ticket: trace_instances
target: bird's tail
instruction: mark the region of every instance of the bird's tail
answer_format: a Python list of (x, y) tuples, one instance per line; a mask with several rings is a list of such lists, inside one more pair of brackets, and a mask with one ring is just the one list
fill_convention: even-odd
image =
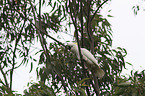
[(102, 78), (103, 77), (105, 73), (101, 68), (98, 68), (94, 70), (95, 76), (99, 77), (97, 78)]

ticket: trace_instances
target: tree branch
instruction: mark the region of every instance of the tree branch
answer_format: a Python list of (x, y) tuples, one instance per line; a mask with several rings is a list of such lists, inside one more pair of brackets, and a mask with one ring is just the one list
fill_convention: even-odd
[[(90, 6), (91, 2), (92, 1), (88, 0), (87, 5), (88, 3), (88, 9), (87, 7), (88, 11), (87, 24), (87, 32), (90, 39), (90, 49), (92, 54), (94, 54), (94, 41), (92, 29), (91, 21), (90, 10)], [(100, 96), (100, 92), (99, 94), (100, 91), (99, 90), (98, 80), (95, 76), (94, 78), (95, 75), (92, 71), (94, 83), (92, 81), (92, 85), (94, 89), (97, 96)], [(96, 9), (99, 10), (99, 9), (100, 8)], [(96, 12), (97, 12), (97, 11), (96, 10)], [(95, 12), (95, 14), (96, 14), (96, 13)], [(94, 16), (95, 16), (95, 15), (94, 14)], [(94, 18), (94, 17), (93, 16), (93, 18)]]
[(97, 10), (96, 10), (91, 19), (91, 22), (93, 20), (95, 16), (98, 11), (108, 0), (106, 0), (99, 6), (98, 6)]
[(92, 41), (91, 34), (90, 30), (91, 31), (90, 29), (92, 28), (89, 28), (89, 27), (91, 23), (90, 18), (90, 5), (91, 1), (89, 0), (87, 2), (88, 6), (87, 7), (88, 11), (87, 16), (87, 33), (90, 41)]
[(81, 18), (80, 22), (81, 20), (81, 38), (82, 48), (84, 44), (84, 40), (83, 29), (83, 11), (82, 0), (80, 0), (81, 5), (80, 3), (81, 10), (80, 8), (81, 13), (80, 17), (81, 15), (80, 19)]
[(97, 95), (98, 96), (100, 96), (100, 92), (99, 88), (98, 79), (95, 74), (95, 72), (92, 72), (95, 85), (93, 86)]
[(67, 93), (67, 86), (62, 77), (62, 75), (61, 77), (55, 69), (53, 69), (58, 76), (62, 83), (62, 87), (63, 86), (66, 93)]
[(12, 82), (13, 72), (15, 68), (15, 63), (16, 53), (15, 55), (17, 47), (19, 41), (21, 37), (22, 32), (25, 25), (26, 20), (25, 19), (22, 27), (18, 36), (18, 38), (16, 38), (15, 46), (14, 49), (13, 54), (13, 58), (12, 62), (13, 60), (12, 69), (10, 71), (10, 90), (12, 90)]
[[(72, 14), (72, 10), (71, 12), (72, 8), (71, 10), (70, 0), (69, 1), (70, 12), (71, 18), (72, 19), (75, 29), (77, 42), (78, 44), (78, 51), (80, 56), (80, 60), (81, 62), (80, 63), (83, 69), (83, 73), (85, 78), (87, 78), (87, 77), (86, 73), (89, 73), (87, 72), (86, 72), (85, 68), (84, 63), (82, 57), (80, 46), (79, 42), (78, 33), (77, 26), (75, 20), (74, 21)], [(90, 96), (90, 94), (88, 86), (86, 86), (86, 89), (88, 96)], [(83, 30), (81, 31), (83, 32)], [(82, 25), (82, 27), (83, 27), (83, 26)], [(82, 33), (82, 34), (83, 34), (84, 33)]]
[(46, 33), (45, 31), (41, 30), (28, 18), (24, 16), (23, 15), (23, 14), (19, 12), (20, 11), (13, 9), (16, 11), (20, 14), (21, 17), (27, 20), (34, 26), (35, 26), (35, 28), (44, 34), (48, 37), (56, 42), (61, 45), (65, 47), (67, 47), (65, 45), (56, 39), (51, 36), (47, 34)]
[[(42, 35), (41, 35), (40, 30), (38, 30), (36, 31), (39, 37), (40, 40), (40, 44), (41, 44), (43, 50), (47, 58), (48, 56), (47, 48), (45, 48), (45, 46), (44, 46), (45, 44), (43, 42), (44, 42), (43, 39)], [(35, 22), (35, 24), (33, 24), (36, 27), (36, 22), (38, 21), (36, 19), (35, 9), (31, 1), (31, 0), (29, 0), (29, 2), (32, 8), (32, 11), (34, 16), (34, 22)], [(40, 12), (40, 9), (39, 9), (39, 12)], [(40, 20), (39, 22), (41, 22)], [(40, 19), (40, 17), (39, 18)], [(32, 21), (31, 22), (32, 23)], [(40, 28), (41, 29), (41, 27)], [(40, 2), (39, 2), (40, 3)], [(41, 5), (40, 5), (41, 6)], [(39, 14), (40, 15), (40, 14)], [(40, 24), (40, 23), (39, 24)], [(40, 25), (41, 26), (41, 25)], [(39, 28), (38, 28), (39, 29)]]
[[(46, 43), (44, 44), (45, 41), (44, 41), (45, 39), (43, 37), (41, 33), (44, 33), (45, 35), (62, 45), (66, 47), (65, 45), (54, 38), (47, 34), (46, 33), (44, 30), (42, 30), (42, 28), (41, 28), (41, 23), (40, 23), (41, 22), (41, 7), (40, 6), (41, 6), (41, 3), (40, 4), (41, 0), (39, 0), (39, 3), (40, 5), (39, 5), (39, 25), (40, 27), (39, 28), (36, 26), (36, 24), (34, 24), (31, 22), (35, 27), (37, 29), (38, 35), (40, 39), (40, 42), (45, 54), (48, 62), (48, 58), (49, 56), (48, 56), (47, 46), (46, 46)], [(57, 72), (55, 69), (53, 69), (54, 71), (58, 76), (61, 81), (63, 86), (66, 93), (67, 91), (66, 85), (63, 79), (61, 77)], [(31, 2), (30, 3), (32, 7), (32, 10), (34, 15), (34, 21), (35, 21), (35, 23), (36, 23), (37, 21), (36, 21), (36, 16), (34, 11), (34, 8)], [(41, 33), (40, 33), (41, 32)], [(47, 65), (47, 64), (46, 64)], [(46, 66), (47, 67), (47, 66)]]
[[(72, 1), (69, 0), (70, 13), (71, 17), (72, 20), (75, 28), (76, 36), (77, 41), (78, 45), (78, 50), (79, 48), (78, 52), (79, 51), (81, 63), (82, 63), (82, 57), (81, 53), (79, 40), (78, 36), (78, 32), (75, 20), (73, 19), (71, 7), (70, 2)], [(82, 67), (84, 67), (83, 65)]]

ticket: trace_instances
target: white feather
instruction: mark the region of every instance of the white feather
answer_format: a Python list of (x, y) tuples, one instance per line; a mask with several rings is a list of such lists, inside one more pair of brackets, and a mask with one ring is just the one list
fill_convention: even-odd
[[(97, 61), (94, 56), (93, 56), (91, 52), (84, 48), (79, 48), (81, 49), (82, 59), (86, 61), (87, 65), (85, 66), (89, 67), (87, 68), (93, 72), (95, 72), (96, 76), (100, 78), (102, 78), (104, 75), (105, 74), (103, 70), (102, 70), (97, 62)], [(73, 43), (68, 43), (68, 47), (69, 45), (71, 47), (71, 51), (75, 53), (80, 61), (80, 57), (77, 44)]]

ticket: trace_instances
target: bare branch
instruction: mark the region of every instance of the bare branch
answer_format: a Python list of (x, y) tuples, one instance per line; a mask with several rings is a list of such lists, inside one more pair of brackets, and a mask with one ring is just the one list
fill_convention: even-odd
[(98, 6), (97, 10), (96, 10), (91, 19), (91, 22), (93, 20), (95, 16), (98, 11), (108, 0), (106, 0), (99, 6)]
[(87, 2), (87, 10), (88, 8), (87, 12), (88, 10), (87, 15), (87, 33), (90, 41), (92, 41), (91, 34), (91, 30), (90, 25), (91, 27), (90, 14), (90, 5), (91, 1), (89, 0)]
[(81, 40), (82, 46), (83, 48), (84, 41), (83, 28), (83, 11), (82, 0), (80, 0), (81, 5), (80, 3), (80, 5), (81, 9), (80, 7), (81, 16), (80, 14), (81, 18), (80, 16), (81, 20), (80, 19), (81, 22), (81, 38), (82, 36)]
[(13, 72), (15, 68), (15, 60), (16, 56), (15, 52), (16, 54), (16, 49), (19, 41), (21, 37), (22, 31), (25, 25), (26, 20), (25, 19), (22, 27), (18, 36), (18, 38), (16, 38), (15, 46), (14, 49), (13, 54), (13, 58), (12, 62), (13, 60), (12, 69), (10, 71), (10, 88), (12, 91), (12, 82)]

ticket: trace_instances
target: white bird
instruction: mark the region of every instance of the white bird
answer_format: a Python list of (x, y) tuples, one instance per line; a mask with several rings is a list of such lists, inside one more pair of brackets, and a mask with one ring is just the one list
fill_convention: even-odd
[[(91, 52), (84, 48), (80, 48), (81, 52), (82, 58), (86, 63), (86, 65), (90, 71), (95, 72), (95, 74), (98, 78), (102, 78), (104, 75), (105, 74), (103, 70), (102, 70), (97, 62), (97, 61), (93, 55), (92, 56)], [(77, 43), (70, 43), (66, 44), (70, 47), (70, 50), (76, 54), (79, 60), (80, 60), (80, 55), (78, 50), (78, 46)]]

